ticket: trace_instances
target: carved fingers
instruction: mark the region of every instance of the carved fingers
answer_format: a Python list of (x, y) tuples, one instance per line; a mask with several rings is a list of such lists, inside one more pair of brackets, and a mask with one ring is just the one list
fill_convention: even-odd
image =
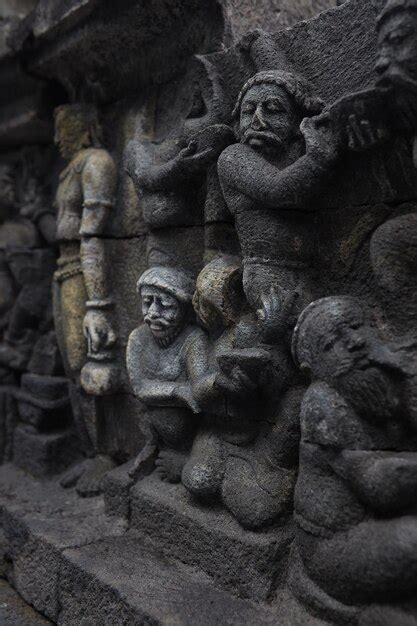
[(197, 402), (193, 396), (190, 386), (186, 385), (181, 385), (176, 387), (175, 391), (176, 399), (180, 401), (183, 405), (190, 409), (195, 414), (199, 414), (201, 411), (199, 406)]
[(84, 334), (87, 339), (88, 345), (88, 354), (96, 354), (105, 349), (112, 347), (116, 342), (117, 337), (111, 325), (107, 312), (104, 311), (88, 310), (84, 319)]
[(301, 288), (299, 287), (292, 291), (284, 291), (272, 286), (269, 292), (261, 297), (262, 306), (257, 312), (257, 316), (260, 323), (264, 340), (267, 343), (274, 343), (279, 340), (289, 327), (295, 324), (296, 317), (299, 311), (299, 303), (301, 295)]
[(359, 119), (357, 115), (353, 114), (349, 116), (349, 123), (346, 128), (346, 132), (348, 139), (348, 146), (350, 150), (361, 152), (371, 149), (383, 142), (387, 138), (387, 133), (384, 129), (376, 128), (372, 125), (370, 121), (365, 119)]
[(300, 130), (304, 137), (306, 145), (306, 153), (313, 158), (316, 163), (318, 161), (327, 164), (331, 164), (339, 157), (340, 145), (339, 138), (333, 131), (330, 117), (328, 113), (322, 113), (321, 115), (309, 118), (304, 118), (300, 126)]

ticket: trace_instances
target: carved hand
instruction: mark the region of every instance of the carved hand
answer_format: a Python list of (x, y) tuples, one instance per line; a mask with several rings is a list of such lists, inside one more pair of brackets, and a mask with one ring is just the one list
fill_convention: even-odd
[(289, 329), (294, 327), (299, 312), (300, 292), (299, 288), (290, 292), (280, 290), (275, 287), (271, 287), (269, 294), (262, 297), (262, 306), (257, 312), (257, 316), (261, 324), (261, 329), (264, 341), (267, 343), (276, 343), (282, 338)]
[(364, 119), (360, 120), (356, 115), (353, 114), (349, 116), (349, 124), (346, 129), (348, 138), (348, 146), (350, 150), (360, 152), (372, 149), (385, 141), (387, 137), (387, 131), (378, 128), (374, 128), (369, 121)]
[(84, 334), (88, 342), (88, 355), (97, 355), (103, 350), (112, 347), (116, 341), (116, 335), (111, 325), (107, 312), (100, 310), (89, 309), (87, 312), (84, 319)]
[(330, 165), (335, 162), (339, 155), (340, 149), (339, 139), (333, 131), (329, 114), (324, 112), (323, 114), (310, 118), (304, 118), (300, 126), (300, 129), (304, 137), (306, 145), (306, 153), (315, 161), (326, 165)]
[(197, 414), (201, 412), (200, 408), (197, 403), (193, 396), (191, 389), (188, 385), (181, 385), (175, 388), (175, 395), (177, 400), (178, 400), (188, 408), (192, 410), (193, 413)]
[(253, 393), (257, 387), (257, 383), (252, 380), (239, 366), (236, 366), (232, 372), (227, 377), (224, 373), (216, 374), (215, 385), (219, 390), (227, 395), (238, 396), (245, 394)]
[(190, 172), (198, 172), (208, 166), (216, 157), (216, 151), (210, 147), (200, 152), (196, 152), (198, 145), (195, 140), (191, 140), (188, 145), (188, 146), (181, 150), (176, 159), (177, 163), (180, 168)]

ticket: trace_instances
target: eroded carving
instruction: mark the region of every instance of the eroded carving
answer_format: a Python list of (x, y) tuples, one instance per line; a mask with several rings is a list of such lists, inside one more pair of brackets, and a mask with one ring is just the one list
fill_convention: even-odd
[(139, 280), (138, 289), (141, 300), (144, 323), (130, 335), (127, 350), (127, 366), (132, 388), (137, 397), (149, 407), (147, 443), (137, 458), (130, 475), (136, 478), (152, 471), (155, 462), (163, 480), (178, 482), (196, 429), (196, 416), (200, 411), (192, 393), (190, 381), (190, 371), (195, 361), (199, 359), (199, 346), (203, 333), (193, 320), (191, 302), (194, 290), (194, 280), (185, 272), (176, 268), (155, 267), (146, 271)]
[(293, 343), (294, 355), (301, 367), (310, 371), (313, 381), (304, 398), (301, 411), (302, 439), (300, 453), (300, 469), (295, 495), (295, 515), (299, 528), (296, 544), (299, 571), (293, 572), (293, 586), (306, 603), (341, 617), (358, 615), (362, 604), (397, 602), (412, 592), (415, 584), (414, 527), (412, 496), (416, 480), (416, 441), (411, 397), (407, 391), (409, 376), (414, 377), (415, 361), (410, 344), (386, 343), (366, 318), (364, 307), (357, 299), (346, 296), (325, 298), (311, 304), (301, 315), (295, 331)]
[(67, 375), (72, 384), (71, 397), (80, 435), (87, 453), (96, 457), (96, 463), (90, 460), (85, 468), (77, 467), (62, 483), (68, 487), (78, 481), (78, 491), (84, 495), (93, 495), (98, 492), (103, 471), (113, 467), (113, 462), (97, 454), (97, 418), (94, 398), (87, 398), (81, 384), (88, 393), (100, 395), (117, 387), (117, 366), (114, 362), (114, 348), (116, 337), (111, 314), (113, 305), (106, 265), (104, 234), (111, 210), (114, 206), (117, 180), (116, 166), (111, 156), (102, 146), (101, 129), (94, 105), (80, 105), (61, 106), (55, 112), (56, 140), (62, 155), (69, 163), (61, 174), (56, 199), (58, 208), (57, 227), (57, 237), (60, 253), (57, 270), (54, 276), (54, 313), (57, 335)]
[(303, 79), (287, 72), (268, 71), (256, 74), (242, 88), (234, 113), (238, 121), (240, 143), (232, 145), (222, 153), (218, 164), (220, 179), (227, 204), (234, 217), (243, 257), (243, 282), (245, 294), (253, 310), (261, 308), (263, 299), (269, 296), (271, 284), (288, 296), (298, 288), (302, 293), (301, 302), (306, 303), (312, 299), (315, 289), (312, 271), (315, 255), (314, 218), (314, 197), (331, 171), (338, 155), (338, 142), (334, 137), (327, 116), (317, 117), (325, 106)]

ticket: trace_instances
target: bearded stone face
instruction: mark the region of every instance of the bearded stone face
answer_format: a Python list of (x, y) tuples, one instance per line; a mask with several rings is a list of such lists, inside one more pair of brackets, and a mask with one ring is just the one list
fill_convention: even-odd
[(356, 412), (366, 418), (368, 417), (383, 420), (389, 419), (396, 410), (398, 402), (396, 392), (388, 375), (380, 368), (371, 363), (370, 356), (374, 344), (377, 339), (366, 326), (357, 323), (338, 328), (337, 336), (329, 335), (329, 341), (324, 343), (322, 351), (316, 357), (316, 375), (330, 384), (349, 402)]
[(177, 335), (183, 325), (185, 316), (185, 310), (183, 305), (172, 295), (154, 286), (143, 286), (141, 290), (142, 313), (144, 321), (148, 326), (155, 339), (167, 343)]
[(294, 103), (284, 88), (271, 84), (259, 84), (250, 88), (245, 95), (241, 103), (239, 132), (241, 142), (249, 145), (256, 150), (265, 153), (279, 153), (285, 150), (286, 144), (293, 140), (299, 130), (300, 121), (297, 116)]
[(386, 87), (394, 87), (402, 90), (411, 91), (417, 94), (417, 9), (403, 9), (388, 15), (380, 25), (378, 39), (378, 57), (376, 65), (376, 70), (379, 76), (379, 85)]

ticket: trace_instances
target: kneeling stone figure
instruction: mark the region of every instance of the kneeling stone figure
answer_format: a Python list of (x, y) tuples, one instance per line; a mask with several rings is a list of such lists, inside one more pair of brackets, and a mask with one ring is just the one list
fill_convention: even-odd
[(194, 323), (191, 303), (194, 290), (194, 280), (185, 272), (179, 269), (166, 267), (153, 267), (144, 272), (138, 282), (138, 289), (141, 299), (144, 323), (130, 334), (127, 349), (127, 365), (130, 381), (135, 394), (149, 408), (147, 441), (140, 453), (131, 472), (132, 477), (139, 478), (151, 472), (156, 465), (163, 479), (172, 482), (180, 482), (182, 469), (192, 442), (198, 420), (194, 415), (200, 412), (192, 394), (189, 379), (201, 354), (200, 345), (205, 343), (204, 331)]

